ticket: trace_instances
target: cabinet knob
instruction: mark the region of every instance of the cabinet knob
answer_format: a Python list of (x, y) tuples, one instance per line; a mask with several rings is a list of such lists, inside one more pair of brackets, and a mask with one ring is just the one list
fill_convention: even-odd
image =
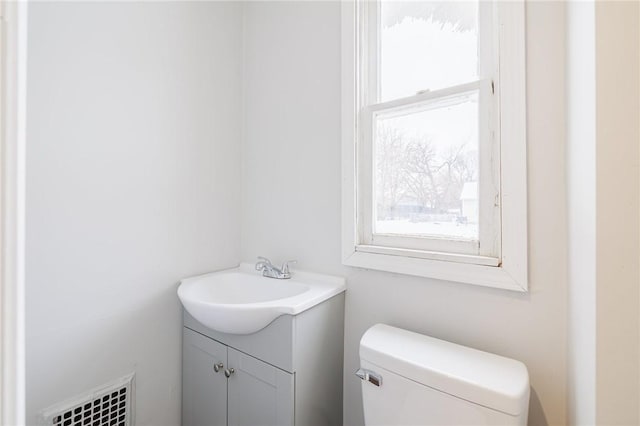
[(218, 373), (224, 366), (222, 362), (218, 363), (213, 365), (215, 366), (213, 368), (216, 373)]
[(228, 378), (233, 374), (235, 373), (235, 369), (233, 368), (229, 368), (231, 369), (226, 369), (225, 372), (225, 376)]

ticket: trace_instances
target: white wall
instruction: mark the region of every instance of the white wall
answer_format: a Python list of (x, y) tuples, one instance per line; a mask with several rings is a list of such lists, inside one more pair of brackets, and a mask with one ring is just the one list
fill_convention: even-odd
[(568, 253), (568, 285), (569, 289), (568, 312), (568, 424), (583, 425), (596, 425), (596, 381), (595, 377), (596, 359), (596, 179), (596, 136), (595, 116), (596, 112), (595, 73), (595, 25), (594, 2), (567, 2), (567, 155)]
[(640, 274), (638, 259), (640, 255), (639, 233), (640, 201), (639, 147), (640, 133), (640, 62), (639, 5), (634, 2), (596, 2), (590, 1), (568, 5), (567, 61), (568, 97), (568, 133), (569, 275), (569, 418), (571, 424), (591, 424), (622, 425), (637, 424), (640, 420), (638, 409), (640, 394), (638, 379), (640, 372), (639, 317), (640, 307), (638, 302)]
[(640, 107), (640, 22), (638, 18), (640, 6), (639, 2), (595, 2), (596, 60), (596, 243), (597, 256), (596, 275), (596, 384), (596, 418), (598, 424), (617, 425), (639, 424), (640, 420), (638, 410), (640, 391), (638, 380), (640, 356), (639, 336), (639, 291), (640, 273), (638, 259), (640, 255), (639, 233), (640, 201), (638, 195), (639, 175)]
[(332, 273), (343, 273), (340, 261), (340, 116), (340, 8), (338, 2), (248, 2), (244, 8), (244, 144), (242, 152), (243, 186), (242, 243), (244, 260), (252, 261), (258, 255), (270, 256), (278, 260), (297, 259), (299, 268)]
[(177, 281), (182, 277), (234, 265), (239, 259), (239, 165), (241, 56), (241, 5), (222, 3), (43, 3), (30, 4), (28, 59), (27, 220), (27, 423), (34, 424), (37, 411), (134, 370), (137, 374), (137, 425), (177, 425), (180, 420), (180, 376), (181, 308), (175, 293)]
[(564, 101), (564, 4), (529, 2), (527, 6), (527, 23), (529, 183), (530, 292), (525, 295), (477, 287), (343, 267), (340, 260), (340, 222), (341, 166), (340, 151), (340, 4), (336, 2), (245, 3), (244, 119), (243, 172), (242, 259), (251, 261), (260, 254), (278, 261), (297, 257), (300, 269), (346, 275), (348, 279), (345, 339), (345, 425), (354, 426), (363, 423), (359, 380), (352, 375), (358, 364), (358, 342), (363, 332), (376, 322), (384, 322), (522, 360), (529, 367), (533, 389), (529, 423), (538, 425), (566, 423), (567, 319), (565, 184)]

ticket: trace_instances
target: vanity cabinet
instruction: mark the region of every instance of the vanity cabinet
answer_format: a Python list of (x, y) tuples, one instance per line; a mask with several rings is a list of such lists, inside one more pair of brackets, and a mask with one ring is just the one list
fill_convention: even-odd
[(183, 375), (182, 426), (243, 426), (336, 425), (342, 423), (342, 380), (344, 297), (342, 293), (295, 316), (283, 315), (258, 332), (248, 335), (225, 334), (204, 327), (185, 311), (183, 334)]
[(294, 375), (229, 347), (228, 356), (228, 363), (235, 370), (228, 380), (228, 425), (233, 426), (258, 425), (289, 426), (294, 425)]
[[(227, 380), (224, 374), (224, 368), (227, 364), (227, 347), (215, 341), (185, 327), (183, 334), (183, 426), (194, 426), (198, 425), (227, 426)], [(223, 367), (215, 371), (213, 367), (222, 363)]]
[(284, 426), (293, 425), (294, 419), (294, 375), (220, 343), (185, 327), (183, 346), (183, 363), (185, 367), (183, 373), (183, 426), (227, 426), (263, 425)]

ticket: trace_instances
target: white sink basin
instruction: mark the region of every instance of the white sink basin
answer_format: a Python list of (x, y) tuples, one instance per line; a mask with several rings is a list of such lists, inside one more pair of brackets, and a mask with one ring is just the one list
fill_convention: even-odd
[(234, 334), (251, 334), (265, 327), (280, 315), (296, 315), (320, 303), (345, 290), (345, 279), (339, 277), (294, 271), (291, 279), (282, 280), (264, 277), (249, 264), (242, 264), (237, 268), (211, 273), (182, 280), (178, 289), (178, 296), (187, 312), (204, 326), (220, 332)]

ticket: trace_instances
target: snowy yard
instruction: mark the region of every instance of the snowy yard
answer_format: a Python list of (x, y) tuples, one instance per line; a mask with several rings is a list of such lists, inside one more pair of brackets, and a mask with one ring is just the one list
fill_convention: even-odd
[(469, 240), (478, 240), (478, 224), (460, 224), (453, 221), (427, 222), (413, 222), (408, 219), (403, 219), (399, 220), (394, 220), (376, 221), (375, 228), (375, 233), (382, 234), (416, 235), (421, 236), (450, 237)]

